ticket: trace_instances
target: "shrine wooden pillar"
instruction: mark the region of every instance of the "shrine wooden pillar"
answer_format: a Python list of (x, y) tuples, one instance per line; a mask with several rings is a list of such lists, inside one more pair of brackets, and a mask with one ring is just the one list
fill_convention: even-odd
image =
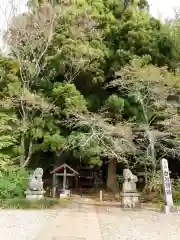
[(57, 197), (56, 196), (56, 181), (57, 183), (56, 178), (56, 174), (53, 174), (53, 198)]
[(64, 167), (63, 180), (63, 189), (64, 193), (66, 189), (66, 175), (67, 171), (66, 170), (66, 166)]
[(78, 190), (79, 186), (79, 179), (78, 175), (75, 175), (75, 186), (76, 192)]

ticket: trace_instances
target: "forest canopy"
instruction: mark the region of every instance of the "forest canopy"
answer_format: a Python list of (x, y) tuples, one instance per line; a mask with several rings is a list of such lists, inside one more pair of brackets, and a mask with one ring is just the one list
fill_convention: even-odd
[[(43, 167), (69, 160), (74, 165), (82, 163), (93, 165), (101, 165), (104, 158), (111, 164), (118, 162), (132, 169), (153, 173), (157, 170), (160, 158), (165, 157), (173, 161), (180, 156), (179, 133), (179, 85), (180, 33), (179, 16), (172, 20), (162, 23), (150, 15), (148, 4), (146, 0), (121, 0), (115, 1), (105, 0), (46, 1), (30, 0), (28, 4), (29, 11), (21, 15), (13, 16), (4, 35), (4, 40), (8, 46), (8, 54), (0, 54), (0, 85), (1, 91), (0, 98), (0, 168), (6, 168), (13, 165), (24, 167), (29, 167), (40, 162)], [(109, 181), (109, 186), (113, 183)]]

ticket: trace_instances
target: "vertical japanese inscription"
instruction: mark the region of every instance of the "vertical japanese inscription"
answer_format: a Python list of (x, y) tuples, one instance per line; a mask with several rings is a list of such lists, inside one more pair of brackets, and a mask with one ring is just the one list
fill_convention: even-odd
[(164, 192), (165, 205), (169, 206), (173, 206), (172, 191), (171, 187), (171, 183), (169, 173), (168, 161), (166, 159), (162, 159), (161, 162), (161, 167), (162, 177)]

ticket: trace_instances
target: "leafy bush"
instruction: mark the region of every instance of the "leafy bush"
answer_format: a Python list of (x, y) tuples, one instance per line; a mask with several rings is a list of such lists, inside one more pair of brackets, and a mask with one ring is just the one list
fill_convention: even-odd
[[(52, 207), (60, 203), (59, 202), (57, 199), (50, 199), (34, 200), (31, 201), (23, 198), (15, 198), (13, 199), (1, 199), (0, 202), (0, 208), (7, 209), (5, 208), (16, 209), (47, 209)], [(61, 206), (65, 206), (65, 202), (62, 201), (62, 202)]]
[(176, 179), (171, 180), (173, 189), (176, 191), (179, 191), (180, 193), (180, 178)]
[(24, 197), (24, 194), (27, 187), (28, 176), (28, 172), (26, 170), (17, 168), (15, 167), (9, 167), (8, 169), (0, 171), (0, 199), (9, 199), (19, 197), (19, 198)]
[[(148, 183), (147, 183), (146, 187), (143, 192), (142, 197), (142, 201), (147, 202), (160, 203), (164, 202), (164, 196), (162, 183), (161, 174), (161, 173), (162, 172), (158, 171), (153, 178), (149, 179)], [(173, 198), (175, 204), (180, 205), (180, 179), (171, 179), (172, 188), (172, 192)]]
[(172, 190), (174, 203), (177, 205), (180, 205), (180, 179), (178, 178), (179, 179), (174, 179), (172, 182)]
[(173, 194), (174, 205), (175, 204), (176, 205), (180, 205), (180, 191), (174, 190), (173, 188), (173, 192), (172, 190)]
[(146, 183), (145, 191), (148, 193), (153, 193), (162, 194), (162, 182), (161, 175), (161, 171), (157, 171), (155, 175), (149, 179), (147, 185)]

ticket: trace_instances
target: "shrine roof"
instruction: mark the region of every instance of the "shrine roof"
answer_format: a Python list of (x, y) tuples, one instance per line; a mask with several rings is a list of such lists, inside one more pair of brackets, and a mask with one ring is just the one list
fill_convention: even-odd
[(60, 166), (51, 171), (50, 174), (55, 174), (61, 172), (63, 172), (61, 171), (65, 169), (63, 168), (66, 168), (76, 175), (80, 174), (68, 165), (65, 163)]

